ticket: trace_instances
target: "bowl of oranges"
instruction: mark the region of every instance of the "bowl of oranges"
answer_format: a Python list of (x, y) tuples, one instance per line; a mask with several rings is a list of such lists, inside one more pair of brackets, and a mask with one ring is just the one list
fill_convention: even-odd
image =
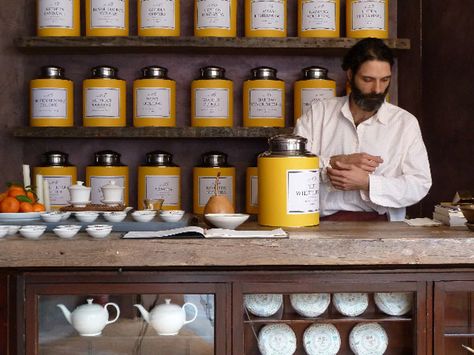
[(13, 184), (9, 183), (7, 189), (0, 193), (0, 221), (17, 220), (34, 220), (40, 218), (40, 213), (45, 211), (45, 207), (43, 204), (39, 203), (36, 195), (32, 189), (26, 188), (19, 184)]

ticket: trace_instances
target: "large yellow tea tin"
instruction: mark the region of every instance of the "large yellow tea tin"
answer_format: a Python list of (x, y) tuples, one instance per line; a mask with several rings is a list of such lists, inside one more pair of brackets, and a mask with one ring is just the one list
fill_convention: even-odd
[(194, 5), (194, 36), (201, 37), (236, 37), (237, 33), (237, 0), (195, 0)]
[(126, 81), (117, 77), (118, 69), (110, 66), (100, 66), (92, 68), (92, 78), (83, 81), (83, 125), (86, 127), (122, 127), (126, 126)]
[(336, 82), (328, 78), (328, 70), (322, 67), (314, 66), (302, 69), (303, 78), (295, 82), (294, 87), (294, 119), (295, 125), (297, 120), (303, 114), (310, 109), (311, 105), (316, 101), (328, 99), (336, 96)]
[(39, 78), (30, 81), (30, 126), (35, 127), (69, 127), (74, 125), (73, 118), (74, 103), (73, 86), (73, 82), (65, 77), (63, 68), (55, 66), (45, 66), (41, 68), (41, 74)]
[(389, 12), (388, 8), (389, 0), (346, 0), (346, 29), (347, 37), (354, 38), (362, 38), (371, 37), (384, 39), (389, 37), (388, 28)]
[(209, 66), (200, 69), (201, 74), (199, 79), (193, 81), (191, 85), (191, 125), (194, 127), (233, 127), (233, 82), (225, 77), (225, 69), (214, 66)]
[(298, 0), (298, 37), (339, 37), (340, 33), (340, 0)]
[(215, 183), (217, 175), (220, 173), (218, 185), (218, 195), (225, 195), (235, 209), (235, 167), (231, 166), (227, 163), (227, 155), (224, 153), (215, 151), (211, 151), (203, 154), (201, 157), (202, 160), (201, 165), (193, 168), (193, 212), (196, 214), (202, 214), (209, 198), (215, 194)]
[(287, 37), (287, 0), (245, 0), (245, 37)]
[(80, 36), (80, 0), (37, 0), (36, 13), (37, 11), (37, 35), (40, 37), (67, 36)]
[(138, 127), (154, 126), (169, 127), (176, 126), (176, 82), (167, 77), (167, 69), (159, 66), (142, 67), (142, 77), (134, 81), (133, 86), (133, 126)]
[(33, 168), (33, 181), (37, 181), (36, 178), (37, 175), (42, 175), (44, 180), (48, 181), (50, 202), (53, 209), (59, 209), (70, 204), (70, 200), (69, 187), (77, 183), (77, 168), (69, 163), (68, 158), (68, 154), (58, 151), (50, 151), (43, 154), (43, 164)]
[[(129, 191), (129, 168), (120, 162), (120, 153), (109, 150), (95, 152), (95, 160), (94, 165), (86, 166), (86, 185), (91, 187), (91, 203), (96, 204), (101, 204), (105, 203), (109, 204), (122, 202), (126, 205), (128, 205)], [(114, 180), (116, 185), (124, 187), (124, 191), (123, 195), (124, 201), (104, 201), (101, 187), (108, 184), (112, 180)]]
[(306, 138), (292, 135), (279, 135), (269, 139), (269, 150), (261, 154), (258, 159), (258, 198), (259, 204), (258, 223), (267, 226), (297, 227), (319, 225), (319, 158), (305, 150)]
[(154, 151), (146, 154), (146, 163), (138, 168), (138, 209), (145, 209), (144, 199), (163, 199), (162, 209), (166, 210), (181, 209), (181, 171), (180, 167), (173, 163), (171, 154), (163, 151)]
[(137, 12), (138, 32), (138, 36), (180, 36), (180, 0), (137, 0)]
[(251, 70), (251, 79), (244, 81), (243, 88), (243, 127), (285, 127), (285, 83), (276, 76), (278, 70), (268, 67), (259, 67)]
[(247, 167), (246, 172), (246, 213), (251, 214), (258, 214), (258, 167)]
[(85, 0), (86, 8), (85, 12), (86, 16), (86, 36), (129, 36), (129, 0)]

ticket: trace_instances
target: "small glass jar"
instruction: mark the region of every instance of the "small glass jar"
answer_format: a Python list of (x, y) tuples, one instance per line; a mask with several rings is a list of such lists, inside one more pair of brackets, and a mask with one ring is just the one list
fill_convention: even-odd
[(40, 37), (75, 36), (80, 36), (80, 0), (37, 0), (37, 35)]
[(389, 37), (388, 28), (389, 13), (388, 6), (389, 0), (346, 0), (346, 29), (347, 37), (352, 38), (362, 38), (371, 37), (385, 39)]
[(287, 37), (287, 0), (245, 0), (245, 37)]
[(129, 0), (86, 0), (86, 36), (129, 36)]
[(138, 35), (139, 36), (180, 36), (180, 0), (137, 0)]
[(340, 0), (298, 0), (298, 37), (340, 37)]
[(237, 33), (237, 27), (236, 23), (237, 19), (237, 0), (195, 0), (194, 5), (194, 36), (199, 37), (236, 37)]

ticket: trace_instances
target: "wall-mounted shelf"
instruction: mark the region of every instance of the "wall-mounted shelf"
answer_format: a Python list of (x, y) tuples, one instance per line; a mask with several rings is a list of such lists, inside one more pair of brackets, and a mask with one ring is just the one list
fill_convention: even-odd
[(288, 134), (294, 131), (292, 127), (283, 128), (265, 127), (252, 128), (240, 127), (17, 127), (12, 130), (13, 136), (21, 138), (267, 138), (279, 134)]

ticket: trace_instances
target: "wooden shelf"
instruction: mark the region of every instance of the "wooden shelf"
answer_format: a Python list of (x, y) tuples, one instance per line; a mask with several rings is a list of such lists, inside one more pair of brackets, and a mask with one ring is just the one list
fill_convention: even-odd
[(276, 316), (268, 317), (257, 317), (250, 315), (250, 319), (245, 319), (244, 324), (263, 323), (285, 323), (289, 324), (300, 323), (341, 323), (364, 322), (411, 322), (412, 318), (408, 316), (406, 317), (392, 316), (382, 315), (379, 313), (369, 313), (359, 317), (350, 317), (339, 315), (323, 315), (315, 318), (307, 317), (302, 317), (293, 313), (284, 314), (280, 317)]
[[(76, 51), (83, 52), (92, 51), (97, 52), (126, 51), (133, 48), (134, 52), (159, 51), (177, 51), (190, 52), (190, 50), (205, 52), (209, 50), (213, 52), (227, 52), (235, 54), (235, 49), (239, 49), (239, 53), (249, 51), (255, 54), (255, 51), (268, 53), (268, 49), (272, 49), (272, 53), (280, 54), (285, 53), (292, 54), (317, 52), (322, 53), (321, 51), (331, 53), (335, 50), (345, 50), (354, 45), (359, 39), (347, 38), (302, 38), (296, 37), (274, 38), (256, 38), (238, 37), (234, 38), (216, 37), (147, 37), (129, 36), (127, 37), (20, 37), (14, 40), (15, 46), (26, 51), (48, 50), (53, 51)], [(410, 39), (388, 39), (384, 42), (391, 48), (398, 50), (406, 50), (411, 48)]]
[(252, 128), (240, 127), (17, 127), (12, 130), (13, 136), (20, 138), (197, 138), (267, 138), (279, 134), (288, 134), (294, 131), (292, 127), (283, 128), (265, 127)]
[(446, 327), (445, 329), (444, 336), (447, 337), (454, 337), (461, 338), (459, 337), (466, 338), (474, 338), (474, 327)]

